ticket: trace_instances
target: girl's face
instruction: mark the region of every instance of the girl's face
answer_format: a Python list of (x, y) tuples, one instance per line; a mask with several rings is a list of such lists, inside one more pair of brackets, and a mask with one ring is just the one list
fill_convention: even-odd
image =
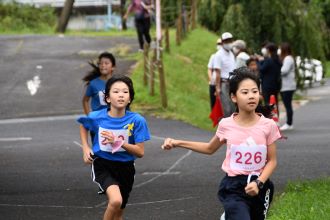
[(249, 69), (255, 72), (259, 71), (258, 70), (257, 62), (255, 61), (251, 61), (248, 66)]
[(101, 74), (104, 75), (112, 74), (114, 68), (112, 63), (110, 59), (104, 57), (102, 58), (101, 59), (99, 63), (99, 69)]
[(111, 109), (116, 109), (118, 110), (125, 109), (129, 102), (130, 102), (130, 98), (129, 89), (127, 85), (124, 82), (118, 81), (113, 84), (112, 85), (109, 92), (109, 97), (107, 97), (106, 101), (111, 104)]
[(255, 111), (256, 108), (259, 102), (259, 90), (257, 85), (256, 82), (251, 79), (246, 79), (242, 81), (241, 81), (238, 87), (236, 94), (231, 94), (231, 98), (234, 103), (236, 103), (238, 108), (240, 112), (243, 111), (248, 112)]

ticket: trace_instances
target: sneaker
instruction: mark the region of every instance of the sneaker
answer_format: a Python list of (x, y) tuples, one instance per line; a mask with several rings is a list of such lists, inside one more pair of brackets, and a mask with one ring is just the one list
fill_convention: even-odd
[(138, 49), (139, 54), (140, 53), (143, 53), (145, 51), (142, 49)]
[(289, 125), (285, 123), (285, 124), (280, 127), (281, 132), (282, 131), (289, 130), (293, 130), (293, 125)]

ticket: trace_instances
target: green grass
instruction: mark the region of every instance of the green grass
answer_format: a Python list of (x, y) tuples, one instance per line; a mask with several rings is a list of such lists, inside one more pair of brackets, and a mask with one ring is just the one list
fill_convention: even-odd
[(326, 178), (317, 180), (298, 182), (296, 183), (289, 183), (284, 193), (277, 197), (276, 198), (270, 210), (268, 220), (326, 220), (330, 219), (330, 177)]
[[(208, 90), (207, 69), (207, 65), (209, 57), (215, 50), (217, 36), (203, 29), (197, 29), (193, 31), (182, 41), (181, 46), (176, 46), (175, 41), (175, 31), (170, 31), (170, 53), (164, 53), (164, 66), (168, 103), (168, 107), (165, 109), (161, 107), (161, 102), (159, 94), (159, 85), (156, 81), (155, 90), (155, 97), (148, 94), (149, 88), (143, 86), (143, 62), (139, 62), (132, 75), (135, 86), (136, 94), (136, 99), (134, 102), (133, 108), (141, 112), (165, 118), (170, 118), (184, 121), (203, 129), (212, 130), (212, 125), (211, 121), (208, 117), (210, 109)], [(142, 54), (140, 54), (138, 59), (142, 60)], [(158, 80), (158, 73), (156, 77)]]
[(329, 78), (330, 76), (330, 61), (326, 61), (325, 66), (325, 70), (326, 70), (325, 74), (325, 78)]

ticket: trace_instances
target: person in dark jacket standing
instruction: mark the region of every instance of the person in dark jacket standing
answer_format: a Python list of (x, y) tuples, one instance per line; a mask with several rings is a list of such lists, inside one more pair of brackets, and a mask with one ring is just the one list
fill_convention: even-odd
[[(264, 99), (264, 103), (268, 106), (270, 99), (271, 95), (274, 95), (276, 98), (276, 104), (278, 109), (278, 95), (280, 91), (281, 87), (281, 63), (279, 58), (277, 54), (277, 46), (273, 43), (268, 43), (265, 47), (267, 51), (264, 58), (259, 57), (259, 61), (258, 63), (260, 75), (261, 83), (262, 94)], [(278, 110), (277, 108), (277, 112), (279, 112)]]

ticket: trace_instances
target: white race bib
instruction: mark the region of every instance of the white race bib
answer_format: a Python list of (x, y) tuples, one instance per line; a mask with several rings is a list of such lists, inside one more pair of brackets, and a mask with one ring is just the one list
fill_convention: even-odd
[(230, 152), (231, 150), (230, 165), (231, 169), (235, 170), (248, 171), (254, 171), (262, 169), (265, 166), (267, 157), (267, 147), (264, 145), (253, 145), (242, 144), (238, 145), (231, 145), (231, 147)]
[[(126, 150), (121, 147), (123, 144), (124, 143), (128, 143), (128, 130), (123, 130), (125, 129), (119, 130), (115, 130), (107, 129), (100, 127), (99, 126), (98, 136), (98, 140), (100, 148), (103, 151), (115, 153), (113, 152), (121, 152)], [(103, 144), (104, 139), (101, 135), (101, 133), (104, 131), (112, 132), (115, 137), (115, 141), (113, 144), (107, 143), (109, 144)], [(118, 143), (120, 143), (119, 147), (118, 144)]]
[(100, 105), (107, 105), (107, 104), (104, 99), (105, 97), (104, 91), (99, 91), (98, 93)]

